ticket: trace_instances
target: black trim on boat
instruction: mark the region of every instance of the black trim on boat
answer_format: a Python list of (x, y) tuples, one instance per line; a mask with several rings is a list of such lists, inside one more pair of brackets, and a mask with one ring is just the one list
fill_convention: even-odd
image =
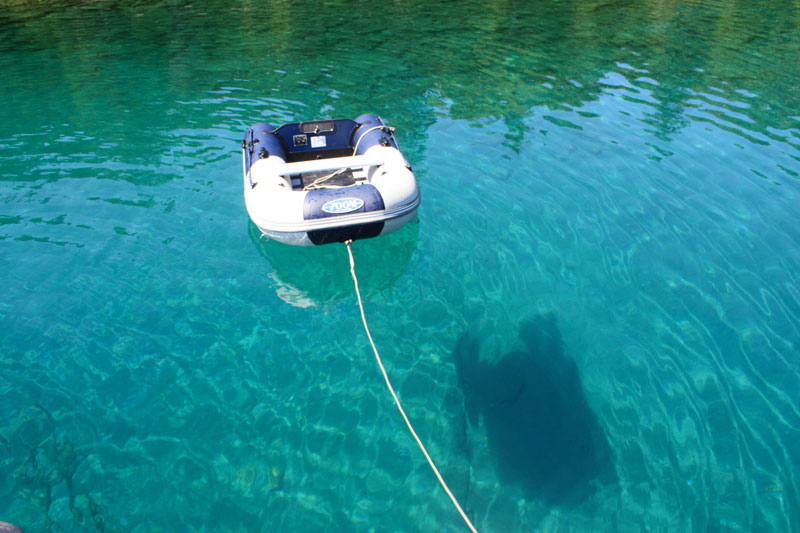
[(383, 221), (378, 222), (311, 231), (307, 233), (309, 240), (316, 245), (324, 244), (377, 237), (383, 229), (384, 225)]

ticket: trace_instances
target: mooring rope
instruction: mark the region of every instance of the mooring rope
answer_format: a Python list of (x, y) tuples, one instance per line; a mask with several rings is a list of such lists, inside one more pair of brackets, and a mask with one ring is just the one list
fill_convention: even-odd
[(368, 327), (360, 294), (358, 282), (355, 272), (354, 261), (351, 249), (352, 240), (347, 240), (346, 243), (350, 264), (350, 271), (354, 282), (355, 290), (365, 331), (387, 386), (403, 419), (440, 483), (470, 530), (474, 533), (477, 533), (477, 531), (450, 490), (417, 434), (408, 418), (392, 385), (373, 340)]

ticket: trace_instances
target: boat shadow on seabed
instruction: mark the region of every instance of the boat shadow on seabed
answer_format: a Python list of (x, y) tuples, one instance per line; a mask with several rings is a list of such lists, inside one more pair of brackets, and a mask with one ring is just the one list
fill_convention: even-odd
[(611, 449), (596, 416), (590, 409), (581, 384), (577, 366), (573, 360), (565, 356), (561, 337), (554, 314), (548, 314), (523, 322), (519, 334), (523, 349), (510, 352), (492, 363), (479, 358), (479, 341), (469, 334), (463, 335), (456, 344), (454, 355), (459, 384), (464, 396), (466, 413), (472, 428), (479, 431), (479, 419), (483, 420), (489, 451), (496, 462), (497, 474), (500, 483), (518, 485), (526, 498), (543, 500), (549, 504), (573, 504), (582, 502), (592, 494), (598, 483), (612, 484), (616, 477), (611, 459)]

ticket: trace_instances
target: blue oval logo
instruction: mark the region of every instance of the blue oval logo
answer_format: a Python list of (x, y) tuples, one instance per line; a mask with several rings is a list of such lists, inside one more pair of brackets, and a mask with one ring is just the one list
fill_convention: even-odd
[(355, 211), (363, 207), (364, 201), (359, 198), (341, 198), (329, 201), (324, 204), (321, 209), (325, 212), (331, 214), (343, 214)]

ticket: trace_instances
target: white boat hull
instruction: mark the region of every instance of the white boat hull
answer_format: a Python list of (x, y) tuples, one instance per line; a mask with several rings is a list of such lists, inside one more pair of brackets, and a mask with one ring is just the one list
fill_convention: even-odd
[[(248, 214), (253, 222), (266, 237), (291, 245), (306, 246), (381, 236), (395, 231), (412, 219), (421, 200), (415, 177), (402, 153), (393, 144), (385, 143), (361, 144), (362, 154), (286, 162), (280, 149), (282, 145), (275, 144), (270, 137), (262, 136), (262, 146), (272, 141), (271, 151), (264, 150), (258, 158), (252, 156), (259, 141), (243, 146), (244, 197)], [(346, 184), (336, 183), (337, 176), (346, 176)]]

